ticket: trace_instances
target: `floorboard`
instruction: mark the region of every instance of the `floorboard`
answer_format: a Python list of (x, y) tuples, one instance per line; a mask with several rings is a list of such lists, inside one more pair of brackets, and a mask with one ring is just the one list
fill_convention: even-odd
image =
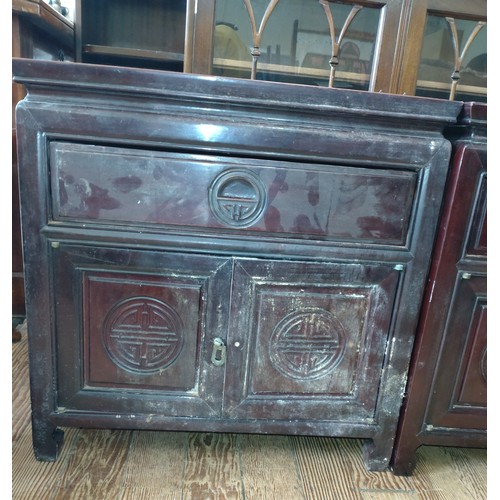
[(238, 435), (241, 468), (244, 491), (244, 498), (249, 499), (283, 500), (288, 499), (304, 499), (305, 497), (294, 452), (289, 438), (285, 436), (249, 435)]
[(134, 431), (122, 479), (120, 500), (136, 500), (161, 498), (167, 500), (181, 499), (182, 494), (188, 443), (188, 433), (171, 433), (148, 431)]

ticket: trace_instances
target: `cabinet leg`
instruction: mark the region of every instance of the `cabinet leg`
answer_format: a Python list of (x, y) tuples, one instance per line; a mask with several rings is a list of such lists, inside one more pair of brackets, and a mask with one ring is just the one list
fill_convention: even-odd
[(33, 422), (32, 439), (33, 437), (33, 448), (36, 459), (40, 461), (56, 461), (63, 444), (64, 436), (64, 432), (58, 428), (46, 423), (37, 423)]
[(393, 440), (389, 439), (385, 441), (381, 439), (371, 439), (364, 442), (363, 457), (366, 468), (371, 471), (381, 472), (388, 468), (391, 456)]
[(391, 463), (391, 468), (394, 474), (400, 476), (409, 476), (413, 473), (416, 466), (416, 446), (396, 446), (393, 457)]

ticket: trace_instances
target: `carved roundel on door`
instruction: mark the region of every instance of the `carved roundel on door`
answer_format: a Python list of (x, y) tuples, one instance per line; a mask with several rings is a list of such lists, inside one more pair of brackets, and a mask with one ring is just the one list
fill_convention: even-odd
[(176, 312), (168, 305), (158, 300), (145, 297), (134, 297), (118, 303), (110, 310), (105, 319), (103, 327), (103, 341), (110, 358), (116, 365), (125, 370), (145, 374), (151, 374), (166, 368), (174, 362), (182, 349), (183, 341), (183, 332), (182, 321)]
[(247, 227), (255, 223), (261, 216), (265, 209), (267, 199), (267, 195), (265, 186), (260, 178), (251, 172), (243, 170), (231, 169), (223, 172), (216, 177), (209, 188), (209, 204), (211, 211), (221, 224), (237, 227)]
[(343, 326), (330, 312), (319, 308), (311, 308), (288, 314), (278, 323), (273, 332), (269, 344), (269, 353), (271, 362), (275, 369), (290, 378), (305, 380), (315, 379), (326, 375), (340, 362), (343, 357), (345, 346), (345, 335)]

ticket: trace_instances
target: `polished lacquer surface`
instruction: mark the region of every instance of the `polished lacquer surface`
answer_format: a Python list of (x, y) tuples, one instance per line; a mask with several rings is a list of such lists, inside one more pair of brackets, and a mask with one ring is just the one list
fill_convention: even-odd
[(372, 470), (385, 470), (391, 457), (415, 332), (452, 148), (442, 131), (457, 119), (461, 103), (350, 91), (112, 67), (16, 60), (14, 77), (30, 91), (17, 108), (20, 175), (30, 336), (34, 451), (40, 460), (56, 460), (65, 426), (340, 436), (365, 439), (365, 465)]
[(339, 166), (309, 164), (302, 162), (232, 158), (204, 155), (192, 155), (55, 142), (51, 144), (51, 169), (55, 219), (60, 221), (94, 219), (103, 222), (129, 223), (134, 225), (155, 224), (226, 230), (245, 228), (245, 232), (265, 232), (289, 237), (337, 240), (352, 240), (400, 245), (405, 245), (410, 220), (416, 199), (417, 174), (411, 171)]

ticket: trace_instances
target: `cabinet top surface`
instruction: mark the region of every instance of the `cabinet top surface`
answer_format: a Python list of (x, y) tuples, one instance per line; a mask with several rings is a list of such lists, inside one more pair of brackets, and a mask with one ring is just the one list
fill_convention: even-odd
[(241, 107), (262, 108), (267, 112), (274, 110), (291, 111), (295, 113), (337, 113), (329, 116), (333, 118), (337, 115), (360, 115), (364, 118), (422, 121), (428, 126), (431, 122), (439, 126), (456, 122), (464, 103), (434, 99), (339, 89), (335, 89), (221, 77), (178, 73), (165, 71), (65, 62), (44, 61), (13, 58), (13, 71), (14, 81), (25, 85), (29, 92), (35, 93), (42, 88), (44, 95), (56, 95), (62, 92), (74, 95), (79, 93), (102, 95), (118, 100), (122, 97), (141, 99), (188, 101), (194, 103), (202, 101), (213, 106), (219, 103)]
[(475, 102), (469, 102), (464, 104), (464, 108), (460, 117), (460, 123), (469, 123), (482, 124), (487, 121), (487, 104), (483, 103)]

